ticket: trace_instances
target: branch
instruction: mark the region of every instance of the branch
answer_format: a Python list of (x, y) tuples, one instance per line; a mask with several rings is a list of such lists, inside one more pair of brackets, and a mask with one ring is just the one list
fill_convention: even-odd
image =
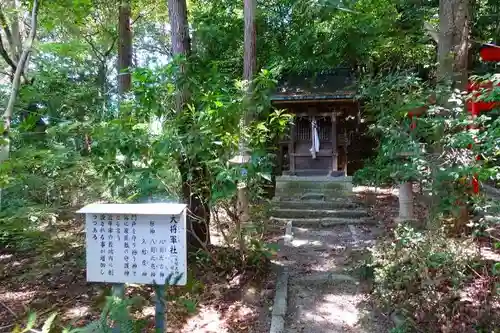
[[(106, 57), (112, 52), (118, 39), (118, 35), (116, 35), (111, 32), (107, 30), (106, 30), (113, 38), (111, 45), (104, 53), (103, 56)], [(141, 15), (140, 13), (136, 18), (132, 20), (130, 24), (131, 26), (132, 27), (139, 19), (143, 17), (142, 13)]]
[(5, 48), (3, 42), (1, 35), (0, 36), (0, 54), (4, 59), (7, 63), (13, 70), (15, 72), (17, 68), (17, 64), (12, 60)]
[(99, 59), (101, 62), (103, 57), (103, 56), (102, 52), (98, 50), (96, 46), (94, 44), (90, 36), (83, 35), (84, 40), (88, 43), (96, 55)]
[(0, 74), (1, 74), (8, 77), (12, 77), (12, 73), (9, 73), (4, 70), (0, 70)]
[[(431, 37), (436, 43), (439, 43), (439, 34), (437, 30), (428, 22), (424, 20), (424, 28)], [(469, 39), (470, 41), (471, 42), (483, 45), (488, 45), (489, 47), (500, 48), (500, 46), (489, 43), (487, 43), (473, 39)]]
[(134, 19), (131, 21), (130, 25), (133, 26), (136, 21), (137, 21), (145, 15), (141, 14), (138, 14), (138, 16)]
[(37, 19), (39, 4), (38, 0), (34, 0), (33, 5), (31, 17), (31, 24), (32, 28), (29, 35), (24, 47), (15, 72), (14, 76), (10, 95), (7, 107), (3, 115), (5, 123), (4, 133), (8, 132), (10, 128), (10, 122), (12, 118), (13, 114), (14, 107), (17, 97), (21, 81), (21, 77), (23, 73), (28, 57), (32, 49), (32, 45), (35, 39), (36, 35)]
[(3, 11), (3, 9), (0, 3), (0, 24), (1, 24), (6, 36), (7, 40), (10, 45), (11, 49), (15, 47), (14, 39), (13, 41), (13, 36), (9, 28), (9, 26)]
[(9, 307), (4, 303), (0, 301), (0, 305), (1, 305), (17, 319), (18, 317), (18, 315)]
[(108, 57), (113, 50), (118, 39), (118, 36), (115, 36), (112, 41), (111, 45), (108, 49), (108, 50), (105, 51), (103, 56), (106, 57)]

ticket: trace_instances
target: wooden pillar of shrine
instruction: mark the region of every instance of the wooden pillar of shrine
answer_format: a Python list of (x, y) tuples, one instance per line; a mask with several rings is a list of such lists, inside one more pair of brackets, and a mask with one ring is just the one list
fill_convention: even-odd
[(332, 112), (331, 119), (332, 117), (332, 131), (331, 135), (332, 147), (332, 172), (334, 172), (338, 171), (338, 159), (337, 138), (337, 116), (335, 112)]
[(293, 123), (290, 127), (290, 137), (288, 150), (289, 158), (289, 171), (290, 175), (294, 175), (295, 173), (295, 167), (296, 163), (295, 158), (295, 151), (296, 131), (296, 126), (294, 121)]

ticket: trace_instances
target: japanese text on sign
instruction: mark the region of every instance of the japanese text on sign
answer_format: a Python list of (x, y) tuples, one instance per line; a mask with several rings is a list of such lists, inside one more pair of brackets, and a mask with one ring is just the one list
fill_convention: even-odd
[(168, 282), (172, 285), (177, 279), (177, 284), (182, 285), (186, 283), (187, 272), (185, 214), (171, 215), (110, 214), (86, 213), (87, 252), (87, 280), (94, 282), (128, 283), (147, 284), (163, 284), (167, 278), (172, 278)]

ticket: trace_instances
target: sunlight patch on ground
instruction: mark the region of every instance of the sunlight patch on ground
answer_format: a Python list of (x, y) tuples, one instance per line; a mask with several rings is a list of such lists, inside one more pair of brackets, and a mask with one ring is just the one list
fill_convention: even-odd
[(308, 310), (304, 310), (301, 316), (304, 323), (310, 322), (317, 323), (324, 323), (324, 325), (337, 325), (342, 324), (350, 326), (354, 326), (359, 320), (359, 312), (353, 303), (348, 299), (351, 297), (344, 295), (335, 295), (331, 294), (325, 296), (323, 301), (315, 307), (314, 311)]
[(250, 288), (247, 288), (244, 294), (244, 297), (250, 299), (254, 299), (252, 298), (258, 297), (257, 291), (256, 288), (252, 287), (248, 287)]
[(346, 324), (350, 325), (354, 325), (358, 322), (359, 318), (359, 312), (355, 305), (355, 299), (349, 300), (350, 297), (346, 295), (339, 295), (329, 294), (324, 297), (325, 303), (318, 307), (318, 311), (323, 312), (331, 313), (332, 316), (337, 316), (341, 318)]
[(11, 262), (9, 266), (14, 267), (20, 266), (24, 264), (26, 262), (22, 261), (13, 261), (15, 262)]
[(355, 186), (352, 191), (355, 193), (359, 193), (368, 192), (385, 195), (393, 195), (398, 196), (400, 190), (396, 187), (387, 187), (381, 188), (381, 187), (361, 186)]
[(240, 301), (233, 303), (229, 306), (228, 311), (230, 314), (235, 315), (239, 318), (242, 318), (253, 314), (254, 312), (252, 308), (247, 306)]
[(5, 261), (6, 261), (12, 258), (14, 256), (11, 254), (3, 254), (5, 255), (0, 255), (0, 262)]
[(245, 330), (249, 328), (244, 324), (255, 315), (254, 309), (246, 305), (241, 302), (237, 302), (229, 306), (228, 311), (225, 317), (227, 321), (233, 325), (234, 324), (241, 329)]
[(202, 308), (197, 315), (189, 319), (185, 326), (181, 330), (182, 333), (229, 333), (226, 328), (223, 327), (223, 320), (220, 313), (216, 310), (212, 308)]
[(481, 247), (480, 252), (480, 254), (483, 259), (483, 260), (487, 260), (496, 262), (500, 262), (500, 254), (496, 253), (491, 250), (491, 248), (483, 247)]
[(24, 292), (5, 292), (0, 294), (0, 301), (4, 301), (6, 302), (13, 301), (26, 301), (30, 300), (35, 296), (36, 292), (34, 291), (28, 291)]
[(320, 273), (321, 273), (333, 271), (339, 268), (339, 266), (334, 263), (321, 261), (322, 262), (318, 262), (311, 265), (311, 274), (315, 273), (313, 272)]
[(202, 307), (198, 313), (198, 314), (190, 318), (179, 333), (229, 333), (233, 331), (230, 327), (234, 325), (238, 326), (241, 330), (245, 328), (240, 326), (247, 320), (251, 318), (255, 315), (254, 309), (239, 302), (230, 305), (224, 313), (219, 312), (218, 310), (212, 307)]
[(291, 243), (292, 246), (295, 247), (300, 247), (306, 245), (318, 246), (322, 246), (324, 244), (320, 241), (316, 240), (312, 241), (307, 239), (297, 239), (295, 238)]
[(153, 316), (155, 315), (155, 307), (153, 306), (146, 306), (142, 309), (141, 313), (144, 317)]
[(70, 319), (76, 319), (84, 316), (89, 313), (90, 309), (90, 307), (88, 306), (76, 306), (69, 309), (65, 312), (64, 317)]

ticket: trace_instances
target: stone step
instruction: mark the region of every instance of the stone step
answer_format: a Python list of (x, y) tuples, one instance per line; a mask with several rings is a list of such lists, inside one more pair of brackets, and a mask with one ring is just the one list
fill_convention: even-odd
[(288, 200), (325, 200), (323, 201), (342, 199), (348, 198), (352, 196), (352, 192), (343, 190), (334, 190), (336, 191), (329, 190), (307, 189), (284, 189), (280, 190), (275, 190), (275, 197), (281, 200), (287, 201)]
[(331, 217), (323, 218), (287, 218), (271, 217), (271, 220), (281, 223), (285, 224), (291, 221), (294, 227), (315, 227), (328, 228), (335, 227), (340, 225), (357, 224), (363, 224), (370, 225), (377, 224), (376, 220), (372, 218), (335, 218)]
[(279, 208), (277, 209), (273, 209), (271, 213), (272, 217), (285, 218), (327, 218), (331, 217), (336, 218), (360, 218), (367, 217), (368, 215), (367, 211), (358, 209), (347, 210), (337, 209), (303, 209)]
[(302, 274), (293, 278), (295, 283), (310, 285), (321, 284), (329, 284), (333, 283), (337, 284), (342, 283), (351, 283), (357, 285), (359, 284), (359, 281), (355, 278), (347, 274), (349, 273), (339, 270), (332, 270), (334, 271), (320, 272), (315, 272), (307, 274)]
[(320, 176), (314, 177), (281, 176), (276, 178), (276, 196), (280, 198), (300, 198), (309, 193), (314, 192), (326, 197), (342, 197), (352, 193), (352, 177), (325, 177)]
[(336, 201), (343, 202), (351, 200), (351, 201), (356, 198), (350, 194), (346, 192), (341, 193), (336, 195), (329, 195), (322, 192), (315, 192), (305, 191), (307, 192), (297, 194), (293, 196), (288, 193), (286, 194), (287, 196), (276, 199), (282, 201), (292, 201), (296, 200), (305, 201), (329, 201), (327, 202)]
[(305, 210), (309, 209), (322, 210), (345, 209), (354, 209), (360, 206), (348, 200), (325, 201), (321, 200), (291, 200), (289, 201), (282, 201), (274, 202), (273, 204), (275, 208), (284, 209), (300, 209)]

